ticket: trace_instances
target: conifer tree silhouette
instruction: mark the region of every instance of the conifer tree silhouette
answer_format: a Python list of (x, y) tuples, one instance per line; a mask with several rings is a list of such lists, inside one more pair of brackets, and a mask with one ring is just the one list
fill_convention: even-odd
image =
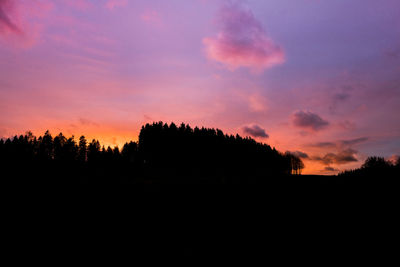
[(83, 136), (82, 135), (79, 139), (79, 144), (78, 153), (79, 161), (84, 162), (86, 162), (87, 158), (87, 141), (85, 137)]
[[(53, 138), (49, 131), (45, 132), (43, 136), (36, 137), (30, 132), (12, 138), (0, 139), (0, 161), (3, 170), (13, 172), (14, 176), (39, 177), (49, 178), (53, 181), (57, 179), (73, 180), (77, 177), (90, 177), (91, 181), (118, 181), (123, 177), (132, 181), (159, 181), (167, 183), (238, 183), (265, 182), (274, 177), (284, 177), (294, 174), (300, 174), (305, 165), (298, 157), (289, 153), (283, 154), (266, 144), (257, 142), (249, 137), (244, 138), (238, 135), (227, 135), (218, 129), (199, 127), (192, 128), (188, 125), (183, 123), (178, 126), (174, 123), (168, 124), (161, 122), (155, 122), (150, 124), (143, 125), (139, 134), (138, 142), (131, 141), (124, 144), (122, 148), (109, 146), (105, 148), (94, 138), (88, 145), (85, 137), (81, 136), (77, 145), (74, 136), (65, 137), (61, 132)], [(393, 177), (400, 177), (400, 161), (393, 163), (379, 157), (369, 157), (361, 168), (340, 173), (339, 177)]]

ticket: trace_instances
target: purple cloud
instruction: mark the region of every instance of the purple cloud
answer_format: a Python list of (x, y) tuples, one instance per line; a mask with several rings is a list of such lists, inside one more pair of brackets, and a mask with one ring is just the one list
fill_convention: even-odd
[(356, 157), (357, 151), (353, 149), (348, 149), (340, 151), (336, 154), (334, 153), (327, 153), (325, 156), (321, 157), (314, 157), (313, 160), (319, 161), (326, 165), (334, 164), (338, 164), (338, 165), (342, 164), (346, 164), (352, 162), (357, 162), (358, 160)]
[(319, 142), (317, 143), (309, 144), (310, 147), (327, 148), (333, 148), (337, 146), (337, 143), (335, 142)]
[(350, 98), (350, 94), (346, 93), (338, 93), (333, 96), (333, 100), (336, 102), (343, 101), (348, 100), (346, 99)]
[(283, 49), (277, 45), (269, 38), (260, 22), (254, 16), (250, 10), (237, 3), (231, 3), (224, 6), (219, 12), (217, 22), (221, 29), (217, 36), (204, 38), (203, 42), (206, 47), (206, 52), (209, 58), (222, 63), (227, 66), (229, 70), (234, 70), (239, 67), (247, 67), (259, 72), (265, 69), (284, 62), (285, 60)]
[(244, 126), (242, 129), (244, 133), (249, 135), (253, 137), (255, 137), (268, 138), (269, 136), (264, 129), (257, 125), (253, 124), (254, 125)]
[(324, 168), (324, 171), (328, 171), (331, 172), (335, 171), (339, 171), (339, 170), (329, 166), (328, 166)]
[(308, 154), (304, 152), (298, 151), (287, 151), (287, 153), (289, 153), (300, 158), (307, 159), (309, 158)]
[(329, 122), (323, 119), (318, 115), (314, 113), (301, 111), (299, 111), (293, 114), (293, 124), (298, 127), (313, 130), (313, 131), (317, 131), (321, 130), (325, 128), (329, 125)]
[(334, 142), (321, 142), (309, 144), (308, 146), (312, 147), (325, 148), (345, 147), (347, 147), (360, 144), (361, 143), (363, 143), (369, 140), (369, 138), (367, 137), (361, 137), (359, 138), (343, 140), (339, 140)]
[(338, 141), (340, 142), (340, 144), (349, 146), (358, 144), (366, 142), (369, 138), (367, 137), (360, 137), (360, 138), (345, 140)]

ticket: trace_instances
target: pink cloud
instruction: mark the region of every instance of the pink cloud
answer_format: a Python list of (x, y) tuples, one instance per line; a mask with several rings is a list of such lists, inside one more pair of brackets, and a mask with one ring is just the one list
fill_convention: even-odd
[(230, 4), (224, 6), (220, 11), (218, 16), (217, 23), (221, 29), (216, 37), (207, 37), (203, 39), (207, 55), (211, 59), (220, 62), (227, 66), (232, 71), (240, 67), (247, 67), (258, 72), (284, 62), (285, 58), (284, 52), (282, 48), (274, 43), (268, 36), (262, 25), (254, 16), (251, 10), (245, 8), (239, 4)]
[(400, 156), (395, 154), (394, 154), (388, 158), (386, 159), (393, 164), (398, 164), (396, 163), (400, 162)]
[(114, 8), (126, 6), (128, 3), (128, 1), (126, 0), (108, 0), (105, 5), (107, 9), (113, 10)]

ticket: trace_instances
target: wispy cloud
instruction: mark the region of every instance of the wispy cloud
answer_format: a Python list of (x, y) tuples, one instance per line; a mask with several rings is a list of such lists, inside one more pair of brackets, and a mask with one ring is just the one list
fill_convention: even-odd
[(105, 7), (111, 10), (113, 10), (115, 8), (119, 7), (123, 7), (127, 5), (128, 3), (128, 1), (126, 0), (108, 0), (105, 5)]
[(81, 125), (86, 126), (99, 126), (99, 124), (89, 119), (83, 118), (79, 118), (78, 120)]
[(209, 58), (224, 64), (232, 71), (240, 67), (247, 67), (259, 72), (265, 69), (284, 62), (285, 58), (283, 49), (272, 41), (269, 37), (261, 24), (249, 9), (238, 3), (229, 3), (222, 7), (218, 14), (217, 23), (220, 31), (216, 37), (209, 37), (202, 39), (206, 48), (206, 52)]
[(345, 92), (341, 92), (333, 95), (331, 99), (331, 105), (329, 106), (329, 110), (334, 113), (339, 105), (342, 103), (346, 102), (351, 96), (349, 93)]
[(63, 0), (64, 4), (73, 8), (80, 10), (87, 10), (93, 7), (93, 5), (90, 1), (86, 0)]
[(365, 142), (370, 138), (367, 137), (359, 137), (361, 138), (357, 138), (348, 140), (339, 140), (340, 144), (344, 145), (348, 145), (349, 146), (359, 144)]
[(248, 96), (249, 108), (252, 112), (262, 112), (267, 110), (267, 99), (261, 95), (259, 94), (252, 94)]
[(22, 32), (16, 22), (17, 21), (19, 20), (17, 12), (17, 1), (9, 0), (0, 0), (0, 34), (6, 34), (10, 32), (17, 34), (21, 34)]
[(54, 4), (49, 0), (37, 0), (33, 1), (15, 0), (0, 0), (0, 41), (4, 41), (11, 44), (15, 47), (24, 47), (22, 48), (31, 47), (39, 38), (43, 26), (37, 19), (42, 17), (49, 12), (48, 11), (52, 9)]
[(150, 24), (157, 26), (161, 26), (162, 25), (162, 21), (160, 15), (157, 11), (153, 10), (146, 10), (146, 11), (142, 13), (140, 17), (142, 21), (143, 21)]
[(369, 138), (367, 137), (361, 137), (359, 138), (350, 139), (344, 140), (340, 140), (328, 142), (322, 142), (312, 143), (307, 146), (313, 147), (324, 148), (348, 147), (360, 144), (365, 142), (369, 140)]
[(338, 123), (339, 127), (340, 127), (346, 130), (354, 130), (356, 127), (356, 123), (353, 122), (348, 120), (344, 120), (344, 121)]

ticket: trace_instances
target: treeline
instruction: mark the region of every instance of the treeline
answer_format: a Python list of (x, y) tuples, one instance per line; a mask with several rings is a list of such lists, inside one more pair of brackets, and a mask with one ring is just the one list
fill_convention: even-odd
[(54, 180), (58, 178), (83, 181), (132, 182), (180, 182), (189, 183), (193, 182), (218, 183), (246, 183), (253, 179), (264, 179), (274, 176), (298, 174), (304, 166), (299, 158), (288, 153), (283, 154), (266, 144), (259, 143), (248, 137), (244, 138), (238, 135), (227, 135), (218, 129), (191, 127), (182, 123), (179, 127), (173, 123), (169, 124), (159, 122), (142, 126), (138, 142), (127, 142), (121, 149), (101, 146), (98, 140), (88, 141), (83, 135), (77, 140), (73, 137), (66, 137), (61, 133), (53, 137), (48, 130), (43, 136), (36, 137), (31, 132), (4, 140), (0, 140), (0, 161), (3, 166), (4, 173), (8, 173), (9, 180), (15, 177), (34, 180), (41, 176), (46, 179)]
[(366, 178), (370, 178), (374, 179), (379, 178), (397, 178), (397, 181), (400, 176), (400, 157), (394, 162), (386, 160), (382, 157), (371, 156), (373, 157), (368, 157), (364, 163), (360, 168), (352, 170), (344, 171), (339, 174), (340, 177), (359, 178), (365, 179)]

